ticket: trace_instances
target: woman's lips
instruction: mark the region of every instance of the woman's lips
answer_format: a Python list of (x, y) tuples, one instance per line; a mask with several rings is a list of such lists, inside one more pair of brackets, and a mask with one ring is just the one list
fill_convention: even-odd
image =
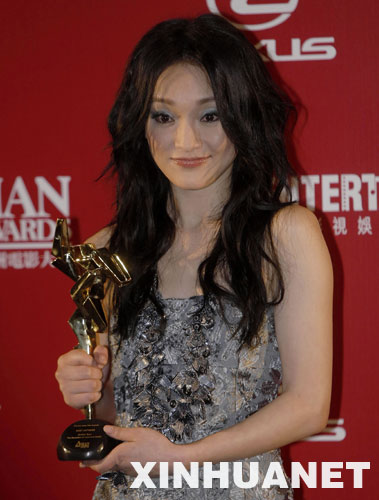
[(206, 156), (208, 157), (192, 157), (172, 158), (172, 160), (178, 165), (184, 167), (194, 167), (199, 166), (205, 163), (210, 157), (211, 156)]

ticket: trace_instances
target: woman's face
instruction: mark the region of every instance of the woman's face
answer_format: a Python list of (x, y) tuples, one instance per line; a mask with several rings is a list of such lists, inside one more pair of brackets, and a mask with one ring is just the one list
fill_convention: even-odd
[(225, 134), (218, 116), (215, 99), (206, 73), (199, 67), (186, 63), (178, 63), (166, 69), (157, 80), (150, 113), (146, 126), (146, 136), (152, 156), (158, 167), (175, 187), (188, 190), (196, 190), (203, 189), (215, 183), (229, 183), (231, 170), (236, 154), (234, 146)]

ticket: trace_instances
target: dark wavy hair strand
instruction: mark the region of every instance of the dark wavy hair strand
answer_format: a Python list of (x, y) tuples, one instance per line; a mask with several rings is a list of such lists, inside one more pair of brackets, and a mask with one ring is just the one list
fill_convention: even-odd
[[(115, 293), (115, 307), (118, 312), (118, 331), (122, 340), (134, 331), (139, 312), (150, 297), (163, 317), (161, 305), (152, 292), (158, 261), (172, 245), (175, 235), (175, 221), (168, 215), (167, 206), (174, 207), (170, 183), (153, 161), (145, 136), (145, 128), (157, 79), (166, 68), (181, 61), (202, 67), (207, 74), (214, 93), (218, 112), (224, 130), (236, 149), (237, 153), (232, 172), (230, 197), (222, 211), (220, 230), (211, 253), (199, 266), (198, 278), (205, 296), (216, 295), (222, 308), (222, 298), (228, 297), (242, 310), (242, 318), (238, 329), (242, 343), (254, 345), (259, 336), (259, 330), (267, 305), (281, 302), (284, 292), (282, 274), (272, 241), (271, 222), (276, 212), (290, 203), (290, 196), (289, 179), (294, 173), (287, 159), (285, 143), (286, 123), (294, 108), (288, 98), (273, 82), (259, 54), (243, 34), (222, 17), (209, 14), (192, 19), (175, 19), (163, 22), (154, 27), (140, 40), (131, 56), (117, 97), (109, 117), (109, 130), (112, 137), (112, 159), (106, 170), (117, 175), (117, 207), (110, 247), (126, 259), (133, 279), (131, 284)], [(276, 294), (269, 300), (262, 273), (264, 261), (270, 266), (276, 278)], [(218, 272), (224, 273), (230, 292), (218, 285), (215, 278)]]

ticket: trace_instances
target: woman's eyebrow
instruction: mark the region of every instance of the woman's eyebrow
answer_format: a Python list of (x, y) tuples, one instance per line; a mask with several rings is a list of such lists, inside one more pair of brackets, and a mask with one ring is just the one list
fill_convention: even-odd
[[(152, 102), (159, 102), (167, 104), (174, 105), (175, 103), (175, 101), (171, 99), (158, 97), (153, 97)], [(200, 99), (196, 101), (196, 103), (201, 104), (203, 104), (209, 102), (214, 102), (215, 100), (216, 99), (212, 96), (210, 97), (205, 97)]]

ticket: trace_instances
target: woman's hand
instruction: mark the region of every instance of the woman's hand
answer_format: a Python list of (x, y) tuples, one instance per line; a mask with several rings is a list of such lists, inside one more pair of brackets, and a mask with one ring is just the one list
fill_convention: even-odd
[(130, 462), (140, 462), (142, 466), (149, 462), (158, 462), (149, 474), (151, 478), (159, 475), (159, 462), (169, 462), (180, 461), (179, 452), (182, 446), (174, 444), (159, 432), (152, 429), (142, 427), (130, 428), (124, 428), (106, 425), (103, 430), (111, 437), (124, 442), (117, 446), (101, 461), (87, 461), (82, 464), (89, 467), (98, 473), (102, 474), (107, 471), (112, 470), (119, 470), (130, 476), (136, 476), (136, 471)]
[(108, 347), (100, 345), (96, 347), (92, 356), (80, 349), (73, 350), (61, 356), (58, 360), (58, 366), (55, 375), (66, 404), (77, 409), (83, 409), (86, 405), (97, 402), (101, 398), (103, 385), (107, 378), (109, 373), (109, 362)]

